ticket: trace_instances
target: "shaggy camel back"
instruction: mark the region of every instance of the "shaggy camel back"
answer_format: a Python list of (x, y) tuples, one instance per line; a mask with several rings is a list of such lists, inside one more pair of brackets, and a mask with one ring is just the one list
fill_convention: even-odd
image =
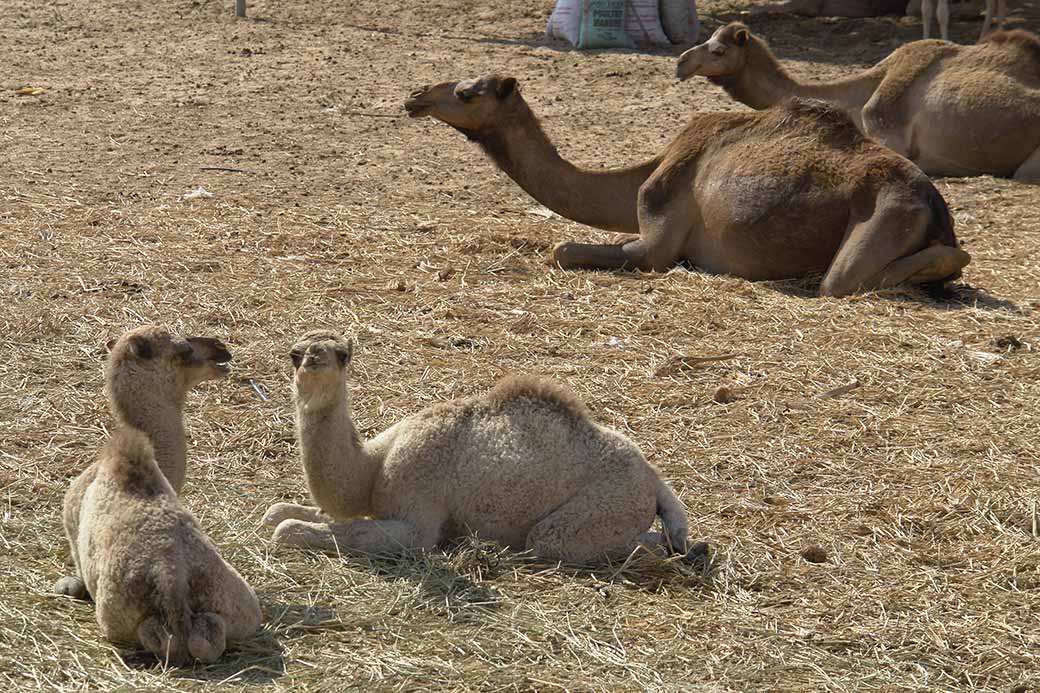
[(708, 41), (686, 51), (679, 59), (677, 75), (681, 80), (700, 75), (723, 87), (733, 98), (756, 109), (767, 109), (791, 97), (822, 99), (845, 111), (863, 133), (915, 162), (929, 175), (944, 176), (997, 175), (1028, 181), (1040, 180), (1040, 39), (1024, 31), (994, 32), (978, 45), (965, 46), (934, 40), (912, 42), (899, 48), (873, 68), (851, 77), (827, 82), (801, 82), (789, 76), (764, 41), (738, 22), (719, 28)]
[(657, 157), (629, 168), (591, 171), (579, 168), (562, 159), (521, 95), (515, 79), (491, 75), (464, 82), (448, 82), (416, 91), (404, 106), (412, 117), (430, 116), (448, 124), (482, 147), (492, 161), (539, 202), (566, 218), (603, 229), (640, 235), (621, 245), (562, 243), (554, 249), (554, 260), (563, 268), (666, 270), (683, 260), (710, 272), (729, 274), (754, 280), (796, 278), (822, 272), (821, 294), (838, 295), (899, 285), (942, 282), (957, 277), (970, 258), (958, 248), (946, 203), (925, 175), (909, 161), (861, 135), (843, 112), (820, 102), (793, 101), (760, 113), (699, 113)]

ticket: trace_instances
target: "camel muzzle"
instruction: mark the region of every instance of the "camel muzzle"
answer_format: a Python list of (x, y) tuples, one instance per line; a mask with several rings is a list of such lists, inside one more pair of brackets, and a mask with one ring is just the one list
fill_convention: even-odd
[(404, 108), (410, 118), (415, 118), (422, 117), (432, 105), (415, 94), (412, 97), (405, 101)]

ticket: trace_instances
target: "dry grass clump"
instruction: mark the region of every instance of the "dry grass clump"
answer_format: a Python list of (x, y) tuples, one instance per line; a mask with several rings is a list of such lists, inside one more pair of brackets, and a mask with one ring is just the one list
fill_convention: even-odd
[[(410, 88), (496, 68), (515, 73), (564, 155), (586, 164), (617, 164), (653, 154), (692, 108), (738, 109), (707, 83), (673, 84), (671, 53), (565, 53), (537, 38), (548, 6), (531, 0), (480, 10), (466, 3), (249, 3), (254, 20), (234, 22), (228, 4), (209, 0), (147, 7), (105, 0), (59, 7), (13, 0), (0, 6), (9, 41), (0, 44), (0, 136), (7, 162), (0, 174), (0, 532), (0, 686), (9, 689), (202, 689), (212, 683), (275, 690), (474, 690), (925, 691), (1007, 690), (1034, 685), (1040, 666), (1040, 581), (1038, 320), (1040, 217), (1036, 188), (988, 178), (939, 181), (974, 263), (944, 300), (904, 290), (836, 300), (814, 298), (815, 280), (756, 284), (680, 270), (658, 275), (561, 272), (544, 264), (547, 251), (558, 239), (608, 236), (546, 215), (448, 127), (393, 118)], [(293, 443), (287, 351), (299, 333), (323, 325), (356, 335), (354, 412), (368, 435), (433, 402), (483, 391), (508, 372), (541, 373), (567, 382), (601, 421), (631, 434), (688, 504), (694, 535), (714, 545), (710, 565), (649, 560), (592, 568), (548, 565), (471, 540), (441, 553), (394, 558), (273, 553), (259, 521), (268, 504), (306, 496)], [(59, 505), (68, 480), (91, 460), (105, 434), (100, 368), (105, 340), (147, 320), (222, 337), (234, 351), (234, 377), (194, 395), (188, 407), (191, 442), (186, 504), (260, 595), (268, 621), (262, 634), (214, 666), (165, 671), (100, 641), (91, 606), (50, 597), (48, 587), (68, 570)], [(886, 20), (831, 23), (773, 18), (767, 25), (774, 46), (801, 76), (846, 74), (920, 32)], [(708, 26), (733, 18), (743, 2), (701, 2)], [(16, 97), (9, 88), (43, 87), (40, 97)], [(847, 31), (874, 38), (850, 48)], [(213, 198), (183, 199), (201, 184)]]

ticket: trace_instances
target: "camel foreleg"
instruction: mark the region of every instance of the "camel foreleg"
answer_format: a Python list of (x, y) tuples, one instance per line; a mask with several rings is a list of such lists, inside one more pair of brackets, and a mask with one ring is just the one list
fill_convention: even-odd
[(267, 526), (276, 527), (285, 520), (290, 519), (302, 520), (308, 522), (331, 522), (332, 518), (323, 513), (319, 507), (291, 503), (282, 502), (272, 504), (263, 517), (262, 523)]
[(436, 545), (436, 532), (424, 531), (409, 522), (393, 520), (354, 520), (343, 523), (321, 523), (287, 519), (278, 526), (273, 535), (273, 542), (278, 545), (314, 549), (330, 553), (354, 552), (377, 555), (398, 554), (409, 549), (433, 549)]

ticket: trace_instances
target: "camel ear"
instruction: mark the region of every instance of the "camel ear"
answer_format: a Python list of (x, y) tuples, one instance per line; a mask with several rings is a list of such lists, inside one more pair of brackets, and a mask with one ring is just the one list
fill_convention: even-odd
[(750, 37), (749, 30), (741, 28), (737, 30), (734, 35), (734, 38), (737, 46), (742, 46), (746, 45)]
[(112, 338), (106, 342), (105, 349), (106, 347), (106, 352), (111, 352), (118, 340), (117, 338)]
[(134, 337), (129, 340), (130, 351), (136, 356), (141, 359), (147, 360), (152, 358), (154, 354), (151, 343), (148, 341), (139, 337)]
[(517, 87), (517, 80), (511, 76), (502, 80), (499, 84), (497, 90), (497, 96), (500, 100), (506, 98), (514, 93)]
[(341, 345), (337, 345), (335, 348), (335, 352), (337, 356), (340, 366), (344, 366), (349, 363), (352, 357), (353, 347), (353, 339), (347, 339), (345, 346)]

